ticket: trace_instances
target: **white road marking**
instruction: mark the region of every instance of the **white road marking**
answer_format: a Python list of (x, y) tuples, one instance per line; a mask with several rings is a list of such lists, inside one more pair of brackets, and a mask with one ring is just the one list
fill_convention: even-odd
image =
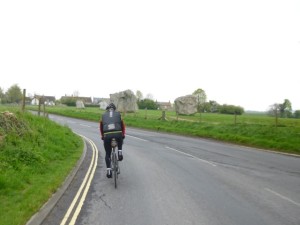
[(143, 141), (148, 142), (148, 140), (142, 139), (134, 136), (128, 135), (126, 135), (126, 136), (137, 139)]
[(268, 188), (265, 188), (265, 190), (283, 199), (289, 202), (294, 204), (295, 205), (300, 207), (300, 203), (294, 201), (289, 198), (282, 195)]
[(91, 162), (85, 177), (76, 195), (71, 204), (60, 225), (65, 225), (70, 216), (71, 213), (81, 194), (82, 194), (80, 201), (78, 203), (74, 213), (69, 223), (69, 225), (74, 225), (79, 214), (88, 191), (92, 180), (94, 176), (97, 165), (98, 155), (98, 150), (95, 144), (89, 139), (85, 137), (84, 138), (91, 144), (93, 153)]
[(165, 146), (165, 148), (175, 151), (184, 155), (187, 155), (188, 156), (196, 159), (209, 164), (213, 166), (217, 166), (217, 165), (209, 161), (205, 160), (202, 159), (187, 153), (181, 151), (167, 146)]
[(78, 125), (86, 127), (92, 127), (89, 125), (79, 123), (81, 124)]

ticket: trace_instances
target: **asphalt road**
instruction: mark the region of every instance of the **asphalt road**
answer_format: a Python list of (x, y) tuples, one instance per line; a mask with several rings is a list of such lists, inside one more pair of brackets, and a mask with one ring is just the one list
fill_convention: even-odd
[[(43, 224), (60, 224), (82, 184), (89, 167), (93, 164), (94, 172), (89, 177), (91, 183), (86, 185), (86, 195), (83, 199), (82, 206), (77, 208), (78, 214), (74, 220), (74, 224), (100, 225), (215, 225), (300, 225), (300, 158), (265, 151), (197, 138), (192, 138), (128, 128), (123, 150), (124, 154), (124, 161), (120, 162), (121, 172), (118, 182), (118, 188), (114, 189), (113, 180), (106, 178), (106, 170), (104, 158), (104, 149), (99, 134), (98, 123), (50, 115), (50, 118), (60, 123), (68, 125), (73, 130), (87, 138), (87, 149), (85, 158), (72, 183), (45, 220)], [(72, 224), (69, 218), (65, 224)], [(71, 212), (70, 217), (77, 213)], [(82, 192), (80, 196), (85, 196)], [(97, 160), (93, 161), (94, 156)]]

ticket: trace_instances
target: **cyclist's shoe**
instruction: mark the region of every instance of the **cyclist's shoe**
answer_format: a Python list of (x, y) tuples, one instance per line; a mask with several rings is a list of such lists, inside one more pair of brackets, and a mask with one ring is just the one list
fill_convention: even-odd
[(122, 150), (118, 150), (118, 161), (122, 161), (123, 159), (123, 157)]
[(106, 174), (107, 178), (112, 178), (112, 173), (111, 168), (107, 168), (107, 176)]

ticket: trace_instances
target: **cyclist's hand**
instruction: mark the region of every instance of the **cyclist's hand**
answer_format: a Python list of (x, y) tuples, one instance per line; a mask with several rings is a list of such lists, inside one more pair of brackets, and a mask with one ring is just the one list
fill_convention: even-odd
[(122, 136), (123, 139), (125, 139), (125, 136)]
[(101, 140), (104, 140), (104, 137), (101, 137)]

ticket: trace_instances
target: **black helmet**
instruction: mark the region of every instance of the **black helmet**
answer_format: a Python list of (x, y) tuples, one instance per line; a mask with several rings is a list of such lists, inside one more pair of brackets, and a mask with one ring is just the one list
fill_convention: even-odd
[(114, 103), (110, 103), (106, 108), (106, 110), (107, 110), (111, 109), (116, 110), (116, 105), (115, 107)]

